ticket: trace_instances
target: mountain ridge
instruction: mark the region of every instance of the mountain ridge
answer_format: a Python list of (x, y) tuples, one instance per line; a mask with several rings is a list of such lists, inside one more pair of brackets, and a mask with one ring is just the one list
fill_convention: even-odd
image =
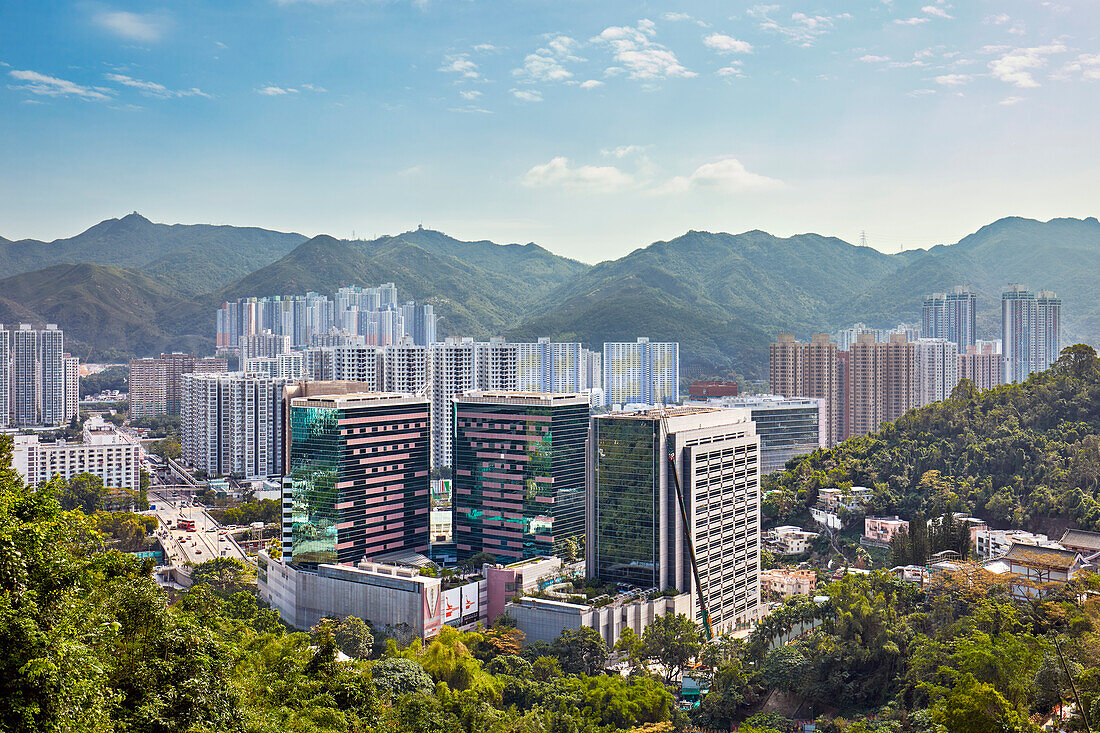
[[(125, 319), (159, 318), (157, 333), (117, 334), (119, 350), (137, 351), (163, 343), (185, 342), (212, 349), (213, 311), (226, 298), (332, 291), (343, 285), (397, 282), (401, 297), (435, 305), (442, 335), (569, 338), (597, 349), (604, 340), (632, 340), (637, 336), (680, 341), (685, 376), (728, 376), (758, 378), (766, 375), (767, 345), (779, 331), (806, 336), (817, 330), (831, 331), (858, 321), (880, 328), (918, 320), (923, 295), (969, 282), (979, 294), (979, 330), (985, 337), (997, 335), (1000, 288), (1011, 282), (1025, 282), (1035, 289), (1055, 290), (1064, 299), (1064, 340), (1100, 341), (1100, 306), (1091, 295), (1100, 249), (1100, 220), (1062, 217), (1045, 221), (1005, 216), (952, 244), (890, 254), (814, 232), (779, 238), (757, 228), (734, 234), (693, 229), (592, 266), (559, 256), (535, 243), (498, 245), (487, 240), (462, 241), (435, 230), (419, 228), (370, 240), (344, 240), (326, 235), (311, 238), (254, 228), (154, 224), (137, 213), (104, 221), (81, 234), (83, 248), (99, 259), (119, 259), (138, 244), (137, 235), (174, 233), (159, 250), (103, 272), (91, 270), (87, 289), (72, 288), (72, 270), (35, 269), (0, 280), (0, 284), (25, 294), (19, 301), (0, 289), (0, 315), (13, 320), (62, 313), (49, 298), (50, 278), (57, 278), (77, 302), (72, 315), (84, 312), (94, 322), (113, 310), (111, 288), (125, 290), (124, 280), (135, 278)], [(237, 271), (248, 261), (263, 262), (234, 277), (215, 282), (209, 271), (227, 247), (249, 249), (252, 236), (263, 240), (252, 250), (238, 252)], [(50, 244), (27, 240), (12, 242), (0, 238), (0, 274), (27, 242), (36, 252)], [(87, 333), (95, 352), (112, 347), (106, 334)], [(24, 277), (43, 292), (19, 290), (19, 278)], [(203, 289), (186, 280), (205, 280)]]

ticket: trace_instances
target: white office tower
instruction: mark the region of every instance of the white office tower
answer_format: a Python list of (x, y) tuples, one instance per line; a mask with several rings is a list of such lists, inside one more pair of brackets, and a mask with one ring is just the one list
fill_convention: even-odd
[(405, 335), (410, 336), (416, 345), (427, 346), (436, 341), (436, 318), (433, 305), (418, 305), (411, 301), (399, 308), (404, 324)]
[(39, 332), (41, 393), (41, 422), (46, 425), (63, 425), (67, 423), (66, 413), (65, 366), (64, 341), (62, 331), (54, 324), (48, 324), (45, 329)]
[(84, 423), (83, 442), (72, 443), (61, 440), (53, 442), (40, 442), (37, 435), (20, 435), (15, 437), (13, 456), (13, 468), (21, 474), (29, 485), (38, 486), (57, 476), (67, 480), (82, 473), (89, 473), (100, 478), (107, 488), (136, 492), (140, 490), (140, 470), (142, 449), (138, 440), (122, 432), (98, 416), (92, 416)]
[[(702, 591), (716, 634), (745, 628), (757, 620), (760, 609), (760, 517), (759, 440), (749, 410), (702, 407), (674, 407), (594, 416), (591, 420), (587, 476), (587, 576), (640, 589), (670, 589), (692, 593), (692, 619), (701, 622), (697, 593)], [(688, 527), (683, 521), (667, 452), (673, 454), (688, 513)], [(694, 580), (686, 536), (693, 541), (702, 588), (698, 588)]]
[(613, 405), (644, 404), (649, 405), (675, 403), (679, 401), (679, 379), (678, 342), (650, 342), (646, 337), (639, 337), (635, 343), (611, 342), (604, 343), (603, 356), (603, 375), (606, 404)]
[(66, 353), (63, 357), (65, 402), (64, 406), (63, 423), (67, 425), (79, 412), (79, 362), (78, 358)]
[(431, 385), (430, 389), (431, 411), (432, 467), (451, 466), (453, 443), (453, 411), (452, 398), (475, 388), (476, 358), (475, 344), (472, 338), (449, 338), (431, 345), (430, 350)]
[(530, 354), (526, 348), (532, 344), (507, 343), (502, 337), (495, 337), (486, 342), (475, 343), (475, 388), (486, 391), (538, 391), (538, 389), (520, 387), (521, 382), (518, 378), (520, 353), (523, 349), (524, 358), (536, 359), (537, 355)]
[(918, 362), (916, 373), (918, 377), (918, 399), (921, 406), (948, 398), (959, 380), (959, 351), (956, 343), (944, 338), (918, 339), (914, 344), (914, 357)]
[(1061, 347), (1061, 301), (1054, 292), (1040, 291), (1037, 295), (1019, 284), (1012, 284), (1002, 294), (1002, 356), (1004, 367), (1004, 381), (1008, 383), (1024, 381), (1032, 373), (1046, 370), (1058, 359)]
[(182, 376), (181, 405), (181, 444), (184, 463), (211, 476), (235, 475), (247, 478), (275, 476), (282, 473), (283, 465), (282, 443), (284, 412), (283, 408), (285, 379), (241, 372), (227, 373), (191, 373)]
[(385, 347), (383, 354), (383, 391), (410, 394), (422, 394), (427, 387), (429, 370), (429, 346), (414, 344), (412, 337), (405, 337), (397, 343)]
[(0, 428), (8, 428), (11, 422), (11, 404), (12, 390), (11, 373), (12, 369), (11, 354), (11, 332), (0, 323)]

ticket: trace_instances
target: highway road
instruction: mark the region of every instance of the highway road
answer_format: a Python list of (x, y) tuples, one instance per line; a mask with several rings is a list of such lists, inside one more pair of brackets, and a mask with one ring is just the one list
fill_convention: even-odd
[[(221, 528), (202, 506), (193, 506), (185, 496), (173, 496), (173, 490), (154, 486), (148, 493), (149, 502), (156, 508), (152, 511), (158, 518), (162, 541), (168, 556), (169, 565), (181, 565), (188, 561), (197, 564), (220, 556), (233, 557), (246, 563), (250, 562), (239, 546), (223, 533)], [(195, 531), (177, 530), (179, 519), (195, 520)]]

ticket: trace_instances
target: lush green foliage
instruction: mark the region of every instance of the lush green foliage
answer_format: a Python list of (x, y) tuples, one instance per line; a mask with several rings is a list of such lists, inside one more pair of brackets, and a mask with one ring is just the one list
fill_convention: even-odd
[(946, 511), (971, 512), (1000, 526), (1044, 528), (1048, 518), (1100, 530), (1100, 361), (1089, 346), (1069, 347), (1051, 370), (1031, 376), (1025, 383), (978, 391), (964, 381), (950, 399), (910, 412), (876, 432), (790, 462), (786, 471), (770, 475), (765, 482), (765, 512), (776, 517), (791, 516), (816, 501), (818, 488), (859, 485), (875, 487), (868, 513), (937, 516)]

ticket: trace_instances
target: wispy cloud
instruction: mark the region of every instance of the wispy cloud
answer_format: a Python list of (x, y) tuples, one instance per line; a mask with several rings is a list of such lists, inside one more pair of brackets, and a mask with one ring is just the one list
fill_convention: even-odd
[(1062, 70), (1063, 74), (1080, 73), (1083, 79), (1090, 80), (1100, 80), (1100, 53), (1095, 54), (1079, 54), (1076, 59), (1066, 64)]
[(481, 96), (482, 96), (482, 92), (474, 90), (469, 91), (460, 91), (459, 94), (464, 100), (471, 101), (475, 100)]
[(439, 70), (448, 73), (457, 74), (464, 78), (473, 79), (479, 79), (481, 75), (478, 70), (478, 65), (469, 59), (469, 54), (465, 53), (460, 53), (446, 56), (442, 65)]
[(791, 42), (803, 47), (811, 47), (818, 38), (834, 28), (837, 20), (846, 20), (851, 18), (851, 14), (845, 13), (831, 16), (823, 15), (809, 15), (799, 12), (792, 13), (790, 22), (780, 22), (773, 18), (772, 14), (779, 9), (779, 5), (757, 5), (748, 11), (749, 15), (757, 19), (761, 29), (779, 34)]
[(212, 98), (211, 95), (197, 88), (178, 90), (170, 89), (159, 83), (141, 80), (125, 75), (111, 73), (105, 75), (106, 80), (128, 87), (136, 89), (145, 96), (163, 99), (185, 97), (195, 97)]
[(1004, 25), (1010, 21), (1010, 16), (1005, 13), (1000, 13), (998, 14), (992, 15), (985, 17), (982, 23), (994, 25)]
[(163, 13), (136, 13), (124, 11), (108, 10), (103, 10), (96, 13), (93, 17), (94, 23), (103, 29), (125, 40), (146, 43), (152, 43), (160, 40), (167, 30), (171, 22), (170, 16)]
[(891, 60), (889, 56), (871, 55), (868, 54), (861, 57), (858, 60), (865, 63), (873, 63), (888, 62)]
[(543, 101), (543, 95), (538, 91), (530, 89), (516, 89), (514, 88), (509, 91), (514, 97), (520, 100), (530, 102), (539, 102)]
[(691, 71), (682, 65), (673, 51), (653, 40), (656, 35), (656, 26), (651, 20), (642, 19), (634, 26), (614, 26), (606, 28), (601, 34), (591, 39), (593, 43), (605, 44), (612, 49), (614, 61), (620, 66), (608, 68), (607, 73), (614, 74), (624, 69), (632, 79), (649, 80), (678, 77), (687, 78), (696, 76), (696, 72)]
[(1015, 96), (1010, 96), (1001, 100), (998, 104), (1005, 106), (1011, 106), (1019, 103), (1025, 100), (1023, 97)]
[(498, 50), (496, 46), (492, 44), (486, 43), (481, 43), (473, 46), (473, 51), (481, 53), (490, 52)]
[(11, 88), (28, 92), (39, 96), (60, 97), (70, 97), (93, 101), (110, 101), (112, 91), (107, 88), (81, 85), (64, 79), (54, 77), (30, 70), (10, 70), (8, 75), (20, 83), (12, 84)]
[(591, 79), (580, 83), (579, 88), (589, 90), (598, 88), (604, 85), (603, 81)]
[(722, 54), (741, 53), (743, 54), (752, 53), (753, 47), (750, 43), (737, 39), (731, 36), (719, 33), (713, 33), (703, 38), (704, 45)]
[(740, 161), (732, 157), (728, 157), (703, 164), (688, 176), (676, 176), (654, 191), (661, 194), (680, 194), (692, 191), (710, 191), (725, 194), (729, 194), (776, 189), (782, 187), (782, 182), (776, 179), (749, 172)]
[(635, 180), (633, 176), (613, 166), (593, 166), (589, 165), (575, 166), (565, 157), (555, 157), (547, 163), (534, 166), (520, 179), (525, 186), (536, 188), (560, 187), (566, 190), (608, 193), (624, 190), (635, 186)]
[(948, 74), (935, 77), (935, 82), (941, 85), (948, 86), (960, 86), (969, 82), (972, 77), (964, 74)]
[(1021, 88), (1028, 88), (1041, 86), (1033, 77), (1032, 71), (1042, 68), (1047, 64), (1047, 56), (1065, 52), (1067, 47), (1059, 43), (1043, 46), (1014, 49), (999, 58), (989, 62), (988, 67), (995, 78)]
[(917, 25), (929, 22), (930, 18), (926, 17), (909, 17), (911, 18), (900, 19), (896, 19), (892, 22), (897, 25)]
[(718, 69), (715, 73), (719, 76), (723, 77), (742, 78), (746, 76), (744, 73), (739, 61), (735, 61), (724, 67)]
[(938, 5), (926, 5), (921, 8), (922, 12), (929, 16), (944, 19), (953, 19), (955, 16), (950, 15), (943, 6), (936, 4)]
[(538, 49), (525, 57), (523, 66), (512, 71), (513, 76), (529, 83), (563, 81), (573, 77), (573, 73), (566, 69), (564, 64), (568, 62), (580, 62), (585, 60), (574, 53), (579, 44), (570, 37), (560, 35), (551, 39), (547, 46)]

